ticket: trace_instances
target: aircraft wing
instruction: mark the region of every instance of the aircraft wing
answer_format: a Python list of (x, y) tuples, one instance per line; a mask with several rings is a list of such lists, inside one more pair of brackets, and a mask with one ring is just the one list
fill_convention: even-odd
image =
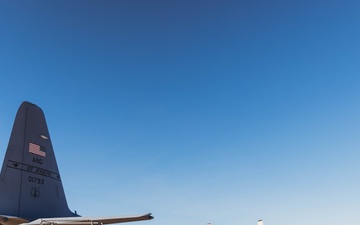
[(143, 215), (127, 216), (116, 217), (118, 216), (110, 217), (72, 217), (50, 218), (45, 218), (39, 219), (32, 221), (29, 223), (24, 223), (21, 225), (58, 225), (56, 224), (65, 225), (97, 225), (110, 224), (128, 222), (140, 221), (145, 220), (149, 220), (154, 219), (152, 218), (151, 213)]

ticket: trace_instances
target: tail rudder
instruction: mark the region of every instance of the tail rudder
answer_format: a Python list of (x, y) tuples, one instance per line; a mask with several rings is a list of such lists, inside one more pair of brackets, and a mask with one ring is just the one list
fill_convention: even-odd
[(56, 217), (75, 216), (69, 209), (66, 200), (50, 137), (43, 111), (37, 106), (28, 102), (23, 102), (20, 107), (17, 113), (0, 176), (0, 213), (25, 218), (30, 220), (40, 218)]

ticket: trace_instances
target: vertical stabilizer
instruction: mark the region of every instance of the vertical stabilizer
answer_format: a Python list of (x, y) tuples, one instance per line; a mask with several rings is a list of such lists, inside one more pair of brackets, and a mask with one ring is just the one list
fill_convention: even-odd
[(0, 175), (0, 214), (19, 217), (30, 220), (41, 218), (75, 216), (68, 208), (65, 196), (50, 137), (44, 115), (41, 109), (37, 106), (28, 102), (23, 102), (20, 107), (17, 113), (8, 146)]

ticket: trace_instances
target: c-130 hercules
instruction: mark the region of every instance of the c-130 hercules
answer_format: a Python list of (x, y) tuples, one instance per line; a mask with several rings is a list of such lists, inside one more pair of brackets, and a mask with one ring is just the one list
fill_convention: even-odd
[(118, 217), (82, 217), (70, 211), (68, 207), (55, 157), (43, 111), (37, 106), (29, 102), (23, 102), (20, 107), (17, 113), (0, 175), (0, 225), (94, 225), (98, 225), (136, 221), (153, 219), (150, 213), (145, 215)]

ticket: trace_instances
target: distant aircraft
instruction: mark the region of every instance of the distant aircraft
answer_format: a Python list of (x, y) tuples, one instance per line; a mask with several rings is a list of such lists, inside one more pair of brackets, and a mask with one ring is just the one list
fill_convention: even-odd
[(136, 221), (153, 219), (151, 213), (143, 215), (119, 217), (81, 217), (69, 210), (66, 199), (49, 134), (43, 111), (37, 106), (29, 102), (23, 102), (20, 107), (17, 113), (0, 175), (0, 225), (66, 225), (98, 225)]

